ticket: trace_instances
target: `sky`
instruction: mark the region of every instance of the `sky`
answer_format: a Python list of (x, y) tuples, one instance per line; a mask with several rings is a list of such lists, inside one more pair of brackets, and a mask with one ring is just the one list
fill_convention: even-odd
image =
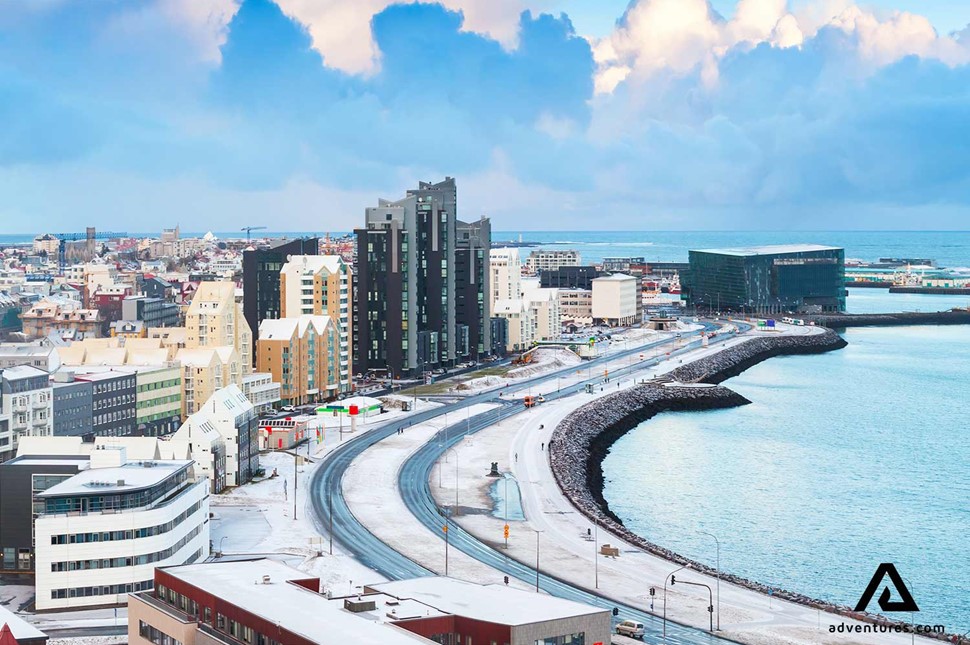
[(103, 230), (146, 232), (180, 224), (183, 230), (229, 231), (248, 225), (280, 230), (347, 231), (361, 224), (365, 207), (400, 195), (418, 182), (457, 178), (460, 219), (490, 216), (496, 230), (711, 230), (970, 229), (970, 3), (939, 0), (881, 0), (867, 4), (833, 0), (442, 0), (440, 4), (357, 0), (0, 0), (0, 233), (77, 232), (92, 224)]

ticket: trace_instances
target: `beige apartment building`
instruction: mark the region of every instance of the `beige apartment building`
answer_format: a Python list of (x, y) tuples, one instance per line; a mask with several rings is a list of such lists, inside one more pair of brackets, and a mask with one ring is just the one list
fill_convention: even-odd
[(327, 316), (332, 322), (338, 337), (337, 351), (334, 357), (338, 368), (339, 392), (351, 392), (353, 371), (351, 345), (351, 335), (353, 327), (352, 308), (352, 268), (338, 255), (291, 255), (280, 271), (281, 319), (296, 318), (306, 315), (317, 316)]
[(187, 349), (230, 347), (237, 353), (242, 362), (242, 374), (247, 374), (251, 372), (253, 344), (252, 334), (243, 317), (242, 307), (235, 299), (236, 288), (234, 282), (201, 282), (193, 298), (186, 315), (186, 336), (185, 345)]
[(615, 326), (629, 326), (640, 321), (641, 317), (638, 304), (639, 300), (639, 281), (635, 277), (619, 273), (600, 277), (592, 279), (592, 316), (595, 322)]
[(334, 398), (341, 390), (338, 354), (340, 338), (338, 328), (328, 316), (314, 315), (302, 315), (278, 320), (266, 319), (260, 323), (257, 345), (257, 369), (261, 372), (270, 372), (281, 387), (280, 396), (285, 403), (296, 405)]

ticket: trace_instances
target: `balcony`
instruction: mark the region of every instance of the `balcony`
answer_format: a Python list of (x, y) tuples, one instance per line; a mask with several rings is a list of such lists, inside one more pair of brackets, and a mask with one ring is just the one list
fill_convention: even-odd
[(49, 399), (35, 399), (37, 398), (31, 400), (31, 406), (35, 409), (44, 409), (49, 407), (50, 401)]

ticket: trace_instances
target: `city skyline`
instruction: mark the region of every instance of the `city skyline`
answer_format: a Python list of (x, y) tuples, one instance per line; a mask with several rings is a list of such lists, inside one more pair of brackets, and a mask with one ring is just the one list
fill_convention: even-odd
[(0, 90), (5, 96), (0, 112), (11, 126), (0, 146), (0, 217), (8, 234), (77, 229), (80, 221), (103, 230), (134, 230), (133, 221), (193, 222), (193, 229), (227, 231), (244, 224), (286, 221), (282, 229), (350, 231), (358, 225), (362, 208), (420, 181), (451, 175), (462, 181), (466, 218), (491, 217), (495, 230), (729, 230), (962, 229), (970, 211), (965, 164), (968, 63), (970, 59), (970, 11), (945, 2), (881, 1), (870, 7), (837, 0), (816, 2), (664, 0), (594, 3), (577, 0), (446, 0), (443, 5), (252, 0), (109, 2), (93, 4), (54, 0), (42, 3), (6, 2), (0, 24)]

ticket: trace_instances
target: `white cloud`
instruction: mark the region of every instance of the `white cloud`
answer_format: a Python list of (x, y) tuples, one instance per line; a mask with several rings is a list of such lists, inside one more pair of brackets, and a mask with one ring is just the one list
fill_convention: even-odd
[[(327, 66), (352, 74), (374, 74), (380, 67), (380, 51), (371, 34), (371, 18), (393, 4), (409, 4), (417, 0), (275, 0), (286, 15), (304, 25), (311, 37), (314, 48), (322, 55)], [(523, 10), (546, 5), (547, 1), (509, 0), (440, 0), (440, 4), (451, 10), (460, 11), (464, 14), (463, 30), (487, 36), (499, 42), (507, 49), (517, 47), (519, 16)]]
[(189, 39), (198, 49), (200, 58), (204, 61), (217, 64), (221, 62), (221, 48), (228, 36), (228, 26), (239, 7), (238, 0), (159, 0), (159, 8), (164, 16), (184, 31)]
[(700, 69), (706, 86), (716, 84), (718, 60), (734, 47), (752, 47), (763, 43), (782, 48), (798, 47), (825, 27), (841, 30), (854, 41), (859, 60), (873, 67), (889, 64), (909, 55), (937, 59), (951, 66), (970, 62), (970, 43), (955, 36), (940, 36), (925, 17), (905, 12), (895, 12), (884, 18), (843, 0), (820, 0), (793, 10), (785, 0), (740, 0), (732, 17), (724, 21), (712, 10), (707, 0), (638, 0), (632, 3), (612, 33), (594, 44), (593, 51), (597, 63), (596, 88), (597, 93), (611, 93), (621, 81), (642, 82), (661, 72), (683, 74)]

